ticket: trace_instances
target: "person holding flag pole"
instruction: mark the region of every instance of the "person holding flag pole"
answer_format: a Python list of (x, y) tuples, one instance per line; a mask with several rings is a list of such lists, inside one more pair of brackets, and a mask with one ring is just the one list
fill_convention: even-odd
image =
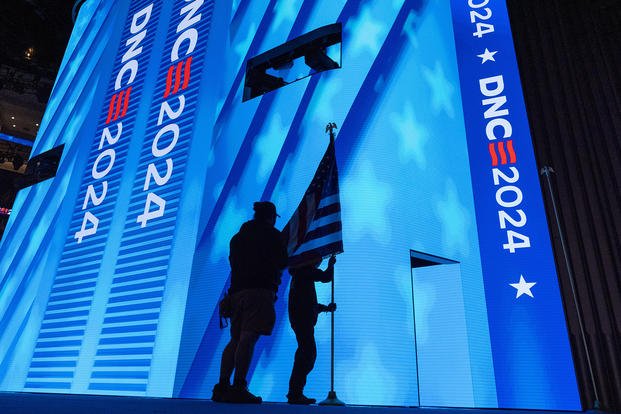
[(289, 293), (288, 310), (290, 324), (295, 334), (298, 346), (295, 353), (294, 362), (290, 378), (287, 399), (289, 404), (309, 405), (315, 403), (316, 399), (306, 397), (303, 392), (307, 377), (314, 367), (317, 353), (314, 331), (319, 312), (334, 312), (336, 308), (336, 303), (325, 305), (318, 303), (315, 282), (327, 283), (333, 281), (335, 256), (330, 257), (326, 271), (318, 268), (324, 258), (318, 255), (311, 262), (289, 269), (292, 279)]
[[(301, 202), (282, 232), (283, 236), (288, 240), (287, 249), (289, 256), (288, 268), (294, 269), (318, 262), (317, 258), (332, 257), (327, 270), (332, 284), (331, 304), (323, 310), (331, 312), (331, 387), (327, 398), (318, 404), (323, 405), (346, 405), (338, 399), (334, 390), (334, 311), (336, 307), (334, 303), (334, 281), (333, 274), (334, 256), (343, 252), (341, 209), (339, 193), (338, 174), (335, 153), (335, 138), (334, 131), (337, 127), (335, 123), (330, 123), (325, 127), (330, 137), (330, 143)], [(300, 377), (299, 372), (305, 371), (298, 369), (297, 375), (295, 365), (292, 374), (292, 380), (297, 389), (291, 389), (288, 398), (289, 402), (300, 404), (312, 404), (314, 400), (304, 396), (295, 377)], [(303, 381), (315, 362), (313, 357), (312, 364), (306, 364), (306, 372), (303, 376)], [(293, 271), (294, 280), (296, 270)], [(314, 332), (312, 343), (314, 345)]]

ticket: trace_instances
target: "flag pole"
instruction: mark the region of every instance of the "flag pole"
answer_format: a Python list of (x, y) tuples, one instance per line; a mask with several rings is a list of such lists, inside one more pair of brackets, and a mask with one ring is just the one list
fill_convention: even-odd
[(568, 250), (565, 243), (565, 239), (558, 211), (555, 197), (550, 176), (555, 172), (551, 166), (545, 166), (541, 169), (540, 174), (545, 176), (548, 189), (553, 208), (556, 223), (567, 273), (570, 284), (575, 309), (579, 326), (580, 336), (585, 354), (590, 380), (594, 395), (594, 400), (592, 409), (586, 412), (600, 411), (600, 402), (598, 388), (595, 378), (593, 366), (590, 355), (586, 334), (584, 327), (582, 312), (579, 303), (577, 294), (574, 274), (570, 259)]
[[(319, 401), (319, 405), (340, 406), (344, 406), (346, 404), (343, 401), (339, 400), (334, 389), (334, 311), (330, 312), (331, 316), (331, 383), (330, 390), (326, 399), (320, 402)], [(333, 144), (335, 139), (334, 133), (334, 129), (338, 129), (335, 123), (329, 123), (326, 127), (326, 132), (329, 132), (330, 144)], [(334, 273), (333, 275), (331, 285), (331, 303), (334, 303)]]

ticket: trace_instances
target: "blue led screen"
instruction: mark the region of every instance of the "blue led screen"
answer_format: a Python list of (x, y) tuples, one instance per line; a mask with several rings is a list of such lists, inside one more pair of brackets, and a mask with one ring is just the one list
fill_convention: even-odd
[[(240, 0), (114, 1), (90, 0), (82, 7), (33, 150), (34, 156), (64, 143), (65, 149), (55, 178), (20, 191), (0, 246), (0, 390), (207, 398), (218, 377), (221, 352), (229, 337), (228, 329), (220, 330), (217, 305), (229, 279), (228, 250), (230, 238), (251, 215), (254, 200), (273, 200), (281, 217), (276, 225), (281, 230), (297, 207), (329, 143), (323, 128), (330, 121), (338, 125), (335, 147), (339, 172), (344, 251), (336, 265), (335, 379), (338, 397), (351, 404), (560, 409), (579, 410), (580, 403), (505, 3), (497, 0)], [(292, 39), (335, 21), (343, 25), (341, 68), (322, 72), (242, 104), (246, 60)], [(248, 387), (268, 401), (284, 401), (296, 343), (286, 315), (289, 277), (285, 271), (276, 306), (277, 322), (273, 335), (259, 339)], [(322, 315), (315, 329), (319, 356), (304, 393), (321, 399), (328, 392), (330, 376), (330, 319)], [(329, 302), (330, 285), (318, 286), (319, 301)]]

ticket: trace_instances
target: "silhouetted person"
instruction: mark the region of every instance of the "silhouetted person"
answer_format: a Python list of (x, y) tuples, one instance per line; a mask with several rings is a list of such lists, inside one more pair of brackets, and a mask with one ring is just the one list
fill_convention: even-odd
[[(288, 256), (282, 235), (274, 226), (277, 217), (275, 205), (270, 202), (255, 202), (254, 207), (254, 219), (243, 224), (240, 230), (230, 241), (231, 286), (229, 290), (232, 301), (233, 313), (231, 319), (231, 339), (223, 351), (222, 357), (219, 383), (214, 386), (212, 400), (220, 402), (253, 403), (261, 403), (263, 399), (248, 392), (246, 378), (251, 362), (254, 348), (260, 335), (271, 335), (275, 322), (275, 313), (274, 304), (278, 287), (281, 281), (281, 272), (286, 267)], [(233, 386), (229, 381), (234, 370)]]
[(289, 390), (287, 397), (289, 404), (302, 404), (306, 405), (316, 403), (315, 399), (306, 397), (303, 392), (307, 377), (314, 367), (317, 353), (314, 334), (314, 330), (319, 312), (335, 312), (336, 304), (332, 303), (326, 306), (318, 303), (315, 286), (315, 282), (321, 282), (326, 283), (332, 281), (334, 272), (335, 256), (330, 257), (325, 272), (318, 268), (322, 260), (321, 256), (317, 255), (310, 264), (288, 269), (292, 277), (291, 282), (288, 307), (290, 324), (296, 336), (298, 347), (295, 353), (294, 363), (289, 383)]

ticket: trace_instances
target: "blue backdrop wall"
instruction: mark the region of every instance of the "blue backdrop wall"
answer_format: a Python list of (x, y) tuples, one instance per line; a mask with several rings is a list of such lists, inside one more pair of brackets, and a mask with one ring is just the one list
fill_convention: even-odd
[[(228, 330), (219, 330), (216, 306), (228, 280), (228, 240), (251, 214), (252, 201), (268, 198), (276, 203), (284, 226), (301, 199), (328, 144), (323, 131), (326, 122), (338, 123), (336, 150), (340, 174), (344, 249), (336, 268), (336, 389), (345, 402), (359, 404), (580, 409), (579, 400), (505, 4), (501, 1), (335, 0), (210, 1), (92, 0), (82, 7), (32, 154), (66, 144), (57, 177), (20, 191), (0, 248), (0, 385), (7, 390), (208, 398), (218, 375), (220, 352), (228, 340)], [(342, 68), (309, 77), (243, 104), (241, 98), (247, 59), (320, 26), (336, 22), (343, 24)], [(284, 401), (296, 343), (285, 313), (289, 277), (285, 272), (277, 304), (278, 321), (273, 335), (260, 339), (249, 387), (270, 401)], [(329, 386), (329, 324), (321, 317), (316, 329), (319, 356), (306, 393), (321, 398)], [(413, 265), (412, 257), (438, 256), (437, 265), (423, 268)], [(328, 302), (329, 287), (319, 287), (320, 301)]]

